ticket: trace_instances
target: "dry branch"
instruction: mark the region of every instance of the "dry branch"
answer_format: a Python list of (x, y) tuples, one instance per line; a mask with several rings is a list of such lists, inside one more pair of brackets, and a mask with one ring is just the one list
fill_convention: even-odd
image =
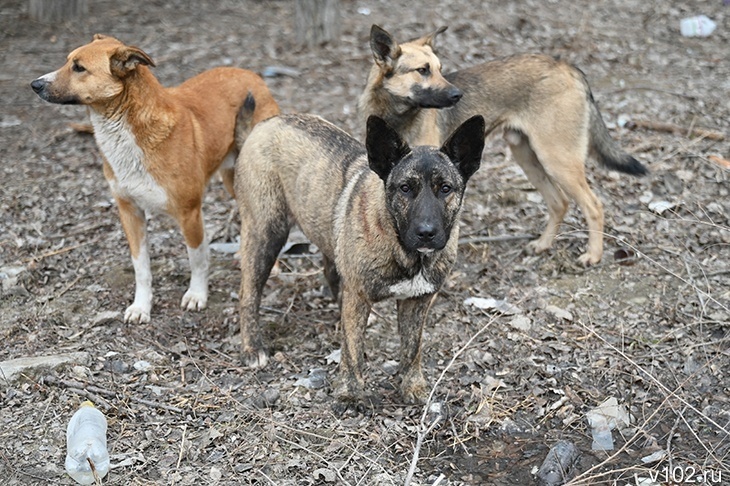
[(720, 132), (702, 128), (696, 128), (692, 127), (688, 128), (678, 125), (669, 123), (648, 121), (644, 120), (632, 120), (625, 125), (630, 129), (640, 128), (683, 136), (704, 138), (715, 141), (721, 141), (725, 140), (725, 135)]
[[(49, 375), (43, 378), (44, 383), (51, 385), (62, 386), (74, 393), (87, 397), (96, 403), (100, 402), (106, 405), (105, 408), (111, 408), (108, 402), (100, 396), (116, 397), (120, 394), (116, 392), (92, 385), (72, 380), (61, 379), (54, 376)], [(182, 409), (174, 406), (148, 400), (134, 396), (130, 396), (129, 399), (134, 402), (143, 405), (155, 408), (159, 408), (165, 410), (176, 413), (183, 413)]]

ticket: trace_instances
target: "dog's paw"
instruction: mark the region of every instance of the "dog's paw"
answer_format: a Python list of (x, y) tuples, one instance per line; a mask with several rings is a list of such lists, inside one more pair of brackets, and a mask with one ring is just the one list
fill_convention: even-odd
[(150, 323), (150, 310), (134, 304), (131, 304), (126, 310), (124, 316), (124, 321), (128, 323)]
[(413, 404), (424, 404), (428, 396), (430, 388), (421, 374), (408, 379), (405, 376), (400, 386), (400, 393), (402, 398), (406, 403)]
[(258, 369), (262, 368), (266, 366), (268, 362), (268, 355), (266, 351), (262, 349), (256, 350), (255, 348), (250, 350), (242, 350), (241, 357), (242, 364), (247, 367), (253, 369)]
[(601, 258), (601, 255), (594, 255), (588, 252), (587, 252), (579, 256), (578, 261), (582, 266), (587, 267), (594, 265), (600, 262)]
[(527, 254), (534, 255), (540, 254), (548, 250), (552, 245), (552, 237), (547, 241), (542, 237), (535, 240), (531, 241), (526, 245), (525, 250)]
[(195, 311), (199, 311), (205, 309), (207, 305), (207, 293), (203, 293), (198, 291), (194, 291), (193, 289), (189, 289), (185, 294), (181, 302), (181, 307), (186, 310)]
[(338, 376), (333, 381), (333, 395), (337, 398), (337, 403), (333, 406), (333, 410), (341, 414), (347, 411), (352, 411), (356, 413), (365, 413), (374, 409), (377, 402), (376, 397), (366, 394), (364, 388), (364, 384), (354, 377), (346, 378), (342, 376)]
[(342, 417), (346, 415), (373, 415), (380, 404), (378, 398), (372, 395), (367, 395), (363, 394), (356, 398), (341, 396), (337, 396), (337, 400), (332, 406), (333, 413), (338, 417)]
[(428, 384), (424, 381), (421, 382), (405, 384), (401, 385), (400, 390), (401, 397), (404, 402), (414, 405), (421, 405), (425, 403), (429, 392)]

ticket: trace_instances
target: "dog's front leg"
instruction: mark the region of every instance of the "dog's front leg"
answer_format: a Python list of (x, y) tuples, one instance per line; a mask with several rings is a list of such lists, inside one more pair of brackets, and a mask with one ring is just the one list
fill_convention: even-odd
[(434, 294), (429, 294), (414, 298), (397, 300), (398, 312), (398, 327), (401, 341), (400, 346), (400, 361), (399, 368), (401, 376), (400, 390), (402, 397), (406, 402), (415, 403), (423, 403), (427, 397), (428, 391), (428, 385), (423, 375), (421, 363), (422, 331)]
[(368, 301), (358, 293), (344, 288), (342, 292), (341, 315), (341, 321), (343, 337), (342, 344), (339, 382), (335, 388), (335, 394), (339, 400), (349, 402), (361, 402), (365, 399), (363, 372), (364, 350), (364, 334), (371, 307)]
[(202, 310), (207, 306), (209, 261), (208, 252), (208, 247), (205, 235), (203, 219), (201, 208), (197, 207), (182, 215), (180, 224), (186, 243), (191, 272), (191, 276), (189, 288), (184, 295), (181, 304), (182, 308), (188, 310)]
[(114, 195), (119, 209), (122, 226), (128, 241), (135, 273), (135, 295), (133, 303), (126, 309), (124, 317), (125, 322), (136, 322), (145, 323), (150, 321), (150, 317), (152, 298), (152, 280), (146, 224), (146, 219), (144, 211), (128, 199)]

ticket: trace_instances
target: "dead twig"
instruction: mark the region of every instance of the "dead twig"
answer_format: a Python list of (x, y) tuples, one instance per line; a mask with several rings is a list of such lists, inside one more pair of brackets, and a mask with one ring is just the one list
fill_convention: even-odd
[(698, 96), (675, 92), (657, 88), (642, 86), (637, 86), (635, 87), (627, 87), (611, 91), (606, 92), (605, 95), (614, 94), (618, 94), (630, 91), (650, 91), (662, 93), (683, 98), (694, 101), (698, 98)]
[(49, 251), (40, 255), (34, 255), (21, 261), (24, 263), (38, 262), (46, 258), (57, 255), (72, 251), (81, 247), (89, 244), (94, 241), (87, 241), (79, 244), (61, 248), (56, 250)]
[(689, 129), (676, 124), (661, 122), (656, 122), (644, 120), (631, 120), (626, 124), (626, 128), (631, 129), (640, 128), (655, 131), (663, 132), (681, 136), (704, 138), (715, 141), (722, 141), (726, 139), (724, 133), (702, 128), (695, 128), (692, 124)]
[[(86, 397), (95, 403), (100, 403), (105, 410), (113, 408), (106, 399), (102, 398), (100, 395), (111, 397), (118, 397), (118, 393), (96, 386), (77, 381), (60, 379), (50, 375), (43, 378), (44, 383), (54, 385), (63, 386), (70, 391)], [(182, 409), (174, 406), (149, 400), (134, 396), (128, 397), (133, 402), (153, 408), (158, 408), (180, 414), (184, 411)]]
[(518, 234), (514, 235), (486, 236), (477, 236), (460, 238), (458, 241), (459, 246), (463, 245), (480, 243), (507, 242), (519, 240), (530, 240), (535, 238), (535, 235), (523, 234)]
[(497, 316), (495, 315), (490, 318), (488, 322), (469, 338), (465, 344), (457, 351), (441, 373), (431, 389), (428, 397), (424, 405), (420, 421), (419, 429), (415, 446), (409, 469), (403, 486), (409, 486), (412, 480), (416, 468), (420, 453), (420, 449), (425, 438), (441, 420), (442, 416), (440, 412), (430, 425), (426, 425), (427, 416), (432, 404), (434, 395), (437, 388), (443, 380), (447, 372), (461, 355), (471, 344), (480, 335), (490, 327), (492, 323), (496, 321)]
[(176, 470), (179, 470), (182, 460), (184, 453), (185, 436), (187, 427), (187, 424), (183, 424), (182, 429), (182, 433), (180, 445), (180, 449), (176, 466)]
[(62, 296), (72, 288), (77, 283), (84, 277), (83, 275), (79, 275), (56, 295), (51, 297), (54, 298), (59, 298)]

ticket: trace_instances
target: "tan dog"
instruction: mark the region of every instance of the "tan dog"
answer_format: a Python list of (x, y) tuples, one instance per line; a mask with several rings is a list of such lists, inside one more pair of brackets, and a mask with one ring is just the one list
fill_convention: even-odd
[(154, 66), (152, 59), (139, 48), (128, 46), (111, 37), (96, 35), (92, 42), (71, 52), (62, 68), (33, 81), (30, 86), (42, 99), (54, 103), (88, 105), (97, 143), (104, 159), (104, 173), (119, 208), (122, 225), (128, 240), (134, 266), (136, 285), (134, 302), (126, 310), (124, 319), (130, 322), (149, 322), (152, 301), (152, 281), (146, 224), (147, 213), (163, 211), (172, 216), (180, 226), (187, 246), (191, 270), (190, 285), (182, 300), (181, 306), (189, 311), (206, 308), (208, 291), (208, 253), (201, 207), (205, 187), (212, 174), (219, 168), (226, 187), (233, 195), (233, 165), (236, 155), (234, 136), (236, 117), (250, 91), (256, 101), (254, 123), (279, 113), (279, 109), (262, 79), (253, 72), (231, 67), (211, 69), (173, 88), (163, 88), (147, 66)]
[(358, 105), (362, 124), (371, 115), (381, 116), (411, 144), (440, 145), (449, 133), (471, 116), (482, 115), (487, 123), (487, 134), (501, 126), (515, 160), (546, 201), (549, 213), (547, 227), (538, 239), (530, 243), (529, 248), (537, 254), (550, 248), (572, 199), (577, 202), (587, 221), (589, 236), (587, 251), (578, 259), (584, 265), (596, 264), (601, 259), (603, 251), (603, 206), (588, 185), (585, 176), (585, 161), (589, 152), (607, 168), (635, 175), (647, 174), (643, 165), (620, 149), (610, 137), (582, 72), (569, 64), (544, 55), (520, 55), (496, 60), (442, 76), (440, 62), (433, 49), (434, 40), (445, 28), (411, 42), (399, 44), (384, 30), (374, 24), (371, 30), (370, 43), (375, 62)]

